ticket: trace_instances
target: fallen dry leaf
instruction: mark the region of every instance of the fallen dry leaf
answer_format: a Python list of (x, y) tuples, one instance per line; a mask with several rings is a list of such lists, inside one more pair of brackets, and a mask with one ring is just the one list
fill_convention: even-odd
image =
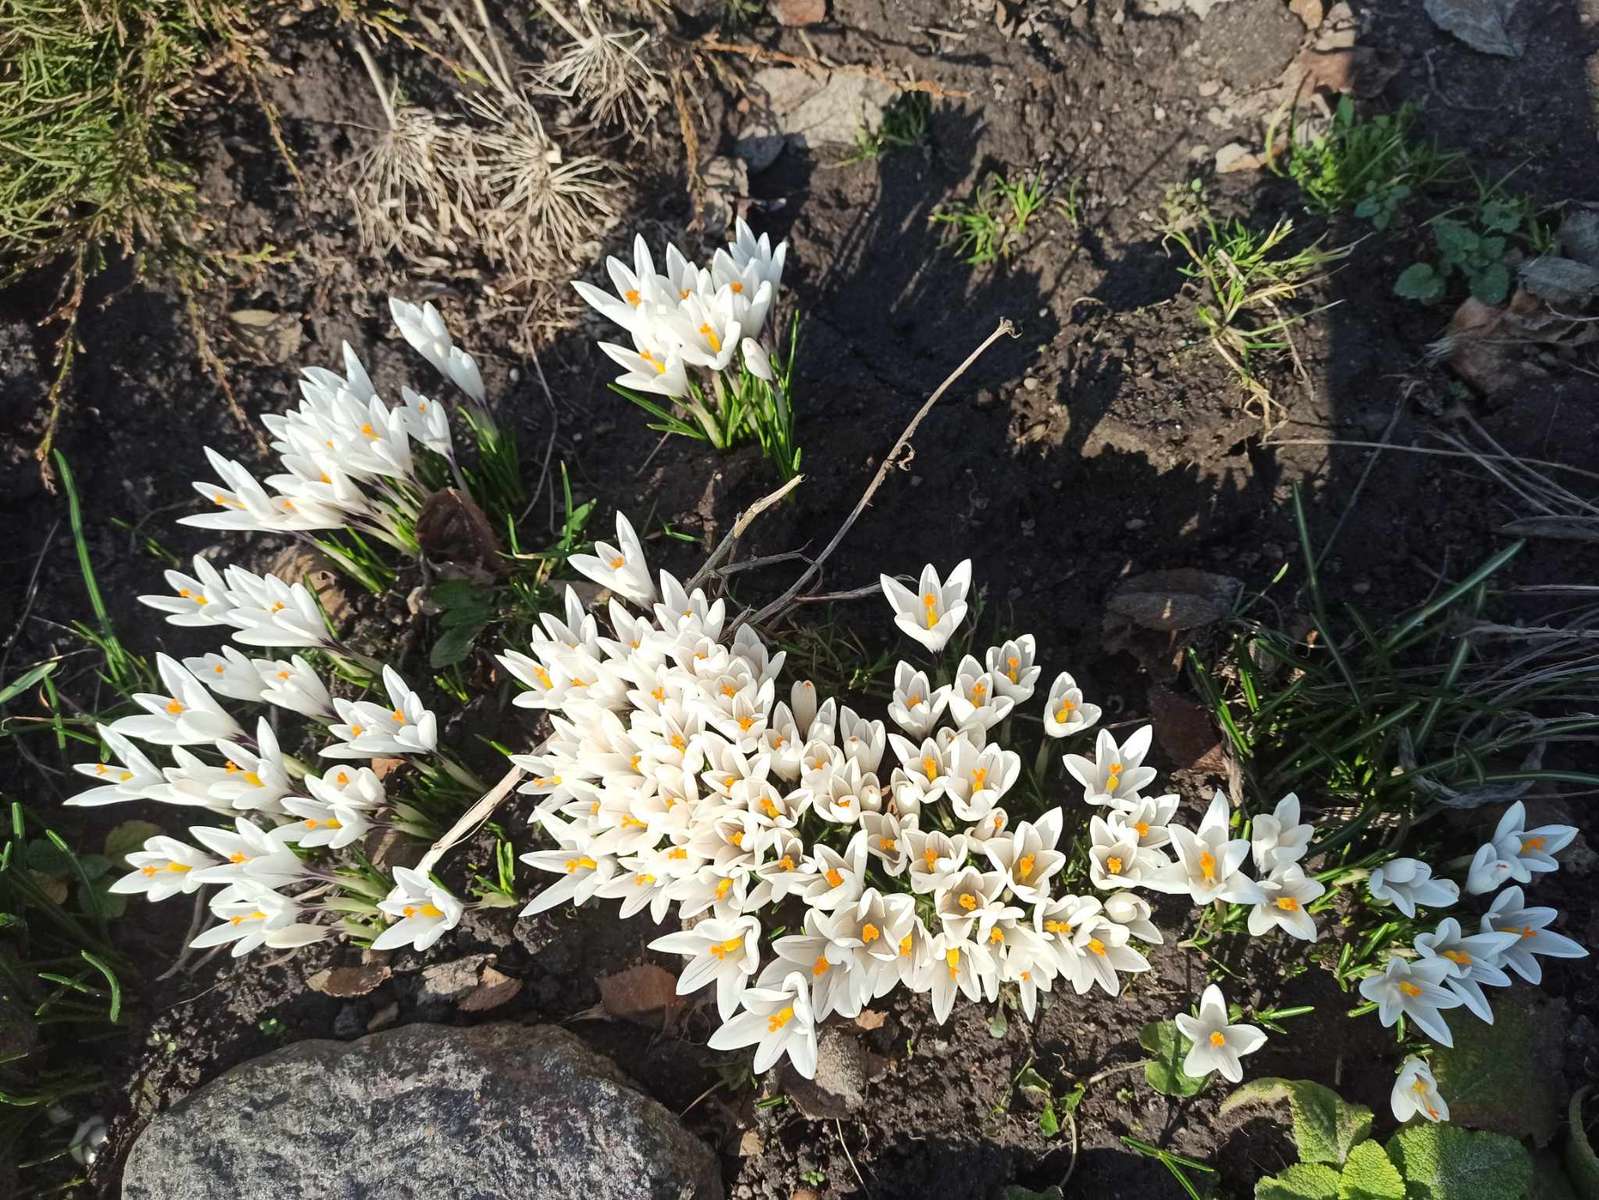
[(470, 496), (454, 488), (446, 488), (432, 494), (424, 503), (415, 523), (416, 536), (421, 549), (430, 559), (473, 566), (495, 574), (503, 573), (504, 567), (499, 539), (483, 511)]
[(1303, 51), (1290, 71), (1309, 90), (1318, 89), (1365, 98), (1379, 95), (1400, 70), (1401, 60), (1395, 55), (1367, 46), (1353, 46), (1329, 50), (1309, 49)]
[(386, 963), (370, 962), (353, 966), (339, 967), (319, 970), (307, 978), (306, 983), (313, 990), (333, 998), (354, 998), (369, 994), (391, 977), (392, 971)]
[(886, 1020), (886, 1013), (877, 1010), (863, 1009), (855, 1019), (855, 1025), (864, 1031), (873, 1031), (882, 1027)]
[(1323, 0), (1290, 0), (1289, 7), (1290, 11), (1301, 20), (1307, 30), (1314, 31), (1321, 25), (1325, 15)]
[(738, 1151), (740, 1157), (750, 1158), (760, 1155), (764, 1149), (764, 1141), (756, 1130), (746, 1130), (741, 1136)]
[(670, 972), (652, 964), (642, 964), (597, 979), (603, 1009), (608, 1015), (640, 1024), (659, 1027), (669, 1021), (685, 1001), (676, 994), (676, 979)]
[(519, 994), (523, 986), (522, 980), (505, 975), (492, 966), (484, 968), (478, 987), (458, 1003), (457, 1008), (464, 1012), (478, 1012), (487, 1011), (507, 1003)]
[(1225, 766), (1222, 745), (1210, 713), (1198, 703), (1163, 686), (1151, 686), (1149, 696), (1150, 714), (1158, 744), (1177, 769), (1202, 771), (1213, 774), (1223, 773)]
[(1148, 573), (1124, 580), (1106, 602), (1107, 612), (1143, 628), (1159, 632), (1177, 632), (1191, 630), (1226, 619), (1232, 612), (1242, 589), (1240, 581), (1232, 577), (1190, 568), (1180, 568)]

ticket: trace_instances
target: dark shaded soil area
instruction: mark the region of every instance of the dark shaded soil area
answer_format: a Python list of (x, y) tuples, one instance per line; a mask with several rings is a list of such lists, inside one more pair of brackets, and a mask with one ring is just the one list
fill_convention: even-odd
[[(1160, 568), (1201, 567), (1262, 587), (1298, 555), (1288, 489), (1303, 484), (1317, 539), (1339, 530), (1323, 584), (1374, 613), (1394, 614), (1496, 549), (1509, 497), (1456, 459), (1321, 444), (1332, 438), (1420, 448), (1451, 405), (1465, 404), (1511, 454), (1593, 468), (1599, 463), (1599, 376), (1558, 359), (1516, 395), (1487, 401), (1464, 392), (1424, 355), (1449, 313), (1396, 299), (1391, 280), (1419, 249), (1402, 234), (1372, 239), (1304, 304), (1334, 304), (1295, 332), (1302, 373), (1285, 357), (1262, 376), (1288, 417), (1269, 437), (1195, 323), (1195, 302), (1157, 230), (1168, 190), (1201, 176), (1218, 208), (1263, 224), (1291, 211), (1305, 234), (1347, 243), (1368, 230), (1303, 216), (1292, 183), (1262, 172), (1214, 175), (1215, 151), (1230, 141), (1260, 144), (1252, 98), (1272, 88), (1298, 53), (1307, 31), (1279, 0), (1230, 0), (1205, 20), (1144, 17), (1123, 4), (834, 3), (833, 20), (803, 32), (757, 27), (767, 48), (934, 81), (950, 96), (935, 102), (928, 146), (846, 165), (832, 149), (789, 147), (739, 201), (755, 228), (791, 239), (787, 282), (805, 319), (797, 389), (806, 483), (746, 539), (749, 556), (818, 546), (829, 537), (917, 406), (1003, 317), (1018, 325), (954, 387), (824, 574), (827, 591), (970, 555), (996, 627), (1036, 633), (1050, 668), (1067, 667), (1119, 717), (1147, 715), (1149, 675), (1129, 656), (1100, 648), (1104, 600), (1119, 579)], [(94, 1176), (114, 1196), (119, 1159), (150, 1113), (284, 1038), (351, 1037), (396, 1021), (566, 1021), (722, 1150), (730, 1197), (994, 1197), (1010, 1181), (1043, 1189), (1072, 1171), (1068, 1196), (1181, 1197), (1164, 1167), (1125, 1148), (1125, 1133), (1213, 1162), (1232, 1195), (1286, 1161), (1280, 1132), (1261, 1121), (1218, 1120), (1217, 1091), (1174, 1103), (1144, 1087), (1140, 1071), (1104, 1075), (1076, 1110), (1076, 1138), (1041, 1133), (1036, 1104), (1012, 1085), (1028, 1063), (1060, 1091), (1139, 1058), (1138, 1028), (1188, 1005), (1201, 959), (1166, 946), (1123, 998), (1058, 996), (1036, 1021), (992, 1030), (988, 1011), (962, 1002), (939, 1028), (921, 1001), (897, 992), (865, 1041), (884, 1061), (865, 1108), (835, 1122), (724, 1084), (702, 1013), (665, 1032), (595, 1017), (597, 979), (647, 958), (648, 921), (617, 922), (609, 905), (518, 921), (513, 910), (474, 915), (426, 958), (432, 964), (486, 952), (523, 988), (512, 1002), (476, 1015), (431, 995), (409, 959), (371, 994), (337, 1000), (305, 984), (321, 968), (358, 962), (358, 951), (321, 945), (287, 959), (212, 960), (166, 979), (191, 913), (179, 900), (131, 909), (117, 935), (146, 976), (130, 985), (128, 1040), (109, 1054), (111, 1147)], [(283, 28), (272, 53), (291, 73), (272, 85), (305, 185), (292, 180), (249, 106), (220, 102), (197, 118), (193, 145), (213, 244), (242, 257), (273, 252), (198, 296), (198, 313), (241, 411), (253, 418), (290, 404), (299, 363), (333, 364), (347, 339), (387, 393), (415, 366), (388, 327), (387, 295), (434, 299), (481, 362), (501, 419), (519, 433), (528, 479), (543, 486), (525, 522), (524, 542), (539, 545), (559, 530), (553, 466), (565, 462), (579, 498), (696, 536), (698, 545), (655, 539), (660, 565), (690, 573), (739, 512), (771, 485), (753, 450), (720, 459), (685, 441), (662, 445), (605, 385), (611, 368), (581, 329), (540, 340), (535, 369), (522, 311), (493, 297), (476, 265), (441, 285), (360, 255), (345, 190), (348, 163), (382, 118), (357, 64), (320, 15)], [(161, 565), (143, 544), (267, 561), (277, 545), (222, 542), (178, 526), (207, 444), (251, 464), (260, 456), (201, 360), (182, 295), (115, 270), (97, 284), (59, 443), (79, 478), (91, 556), (126, 643), (141, 651), (199, 646), (130, 601), (156, 585)], [(1363, 108), (1415, 104), (1425, 133), (1544, 204), (1599, 200), (1590, 63), (1599, 43), (1597, 0), (1527, 0), (1528, 51), (1514, 61), (1476, 54), (1433, 28), (1418, 5), (1355, 4), (1360, 40), (1396, 69)], [(41, 490), (29, 454), (51, 341), (38, 327), (54, 281), (39, 278), (0, 299), (0, 513), (6, 523), (0, 613), (9, 636), (0, 681), (68, 641), (61, 625), (88, 612), (59, 498)], [(1230, 1000), (1320, 1006), (1313, 1030), (1273, 1039), (1251, 1071), (1338, 1081), (1347, 1096), (1385, 1112), (1396, 1046), (1319, 972), (1296, 974), (1273, 942), (1247, 952)], [(947, 253), (928, 217), (992, 167), (1077, 182), (1081, 220), (1047, 208), (1013, 261), (974, 269)], [(1592, 1077), (1599, 989), (1581, 966), (1549, 972), (1572, 1012), (1569, 1076)], [(631, 216), (678, 237), (694, 213), (682, 173), (640, 170)], [(1514, 567), (1515, 584), (1592, 582), (1599, 560), (1569, 543), (1533, 543)], [(4, 789), (54, 817), (74, 783), (45, 754), (0, 765)], [(1590, 877), (1545, 882), (1536, 900), (1573, 910), (1566, 933), (1599, 944)], [(297, 345), (265, 349), (234, 335), (226, 314), (245, 307), (292, 315)], [(728, 151), (742, 129), (738, 95), (705, 96), (704, 154)], [(679, 163), (682, 153), (671, 111), (634, 162)], [(771, 596), (788, 577), (740, 575), (739, 597)], [(80, 653), (74, 699), (102, 707)]]

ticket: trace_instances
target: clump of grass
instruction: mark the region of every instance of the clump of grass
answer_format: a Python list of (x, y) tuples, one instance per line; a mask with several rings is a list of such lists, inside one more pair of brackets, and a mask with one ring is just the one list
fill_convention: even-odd
[(874, 131), (863, 128), (857, 132), (854, 148), (844, 161), (848, 164), (874, 160), (894, 151), (915, 148), (926, 144), (929, 138), (932, 107), (929, 94), (919, 91), (903, 92), (884, 109), (878, 129)]
[(990, 173), (983, 178), (971, 200), (943, 205), (931, 215), (930, 222), (947, 227), (955, 254), (968, 265), (981, 265), (1012, 256), (1020, 249), (1030, 221), (1044, 204), (1045, 190), (1041, 174), (1025, 175), (1013, 182), (1005, 175)]
[(1293, 250), (1290, 246), (1295, 227), (1289, 218), (1280, 218), (1268, 229), (1258, 230), (1237, 219), (1219, 221), (1196, 188), (1170, 203), (1162, 242), (1180, 247), (1188, 261), (1178, 269), (1199, 289), (1197, 315), (1215, 352), (1235, 373), (1269, 428), (1278, 406), (1258, 375), (1263, 364), (1286, 353), (1297, 359), (1291, 330), (1329, 305), (1307, 311), (1293, 311), (1283, 306), (1326, 277), (1328, 267), (1348, 256), (1354, 246), (1327, 248), (1318, 240)]
[(1328, 852), (1412, 828), (1450, 809), (1509, 802), (1537, 786), (1560, 784), (1599, 788), (1599, 774), (1542, 766), (1549, 746), (1591, 744), (1599, 728), (1599, 665), (1590, 653), (1596, 613), (1572, 613), (1556, 627), (1521, 628), (1494, 620), (1495, 580), (1525, 543), (1513, 542), (1417, 607), (1386, 623), (1374, 623), (1348, 605), (1336, 619), (1319, 572), (1322, 555), (1312, 543), (1298, 491), (1293, 507), (1299, 528), (1310, 614), (1309, 629), (1292, 629), (1271, 621), (1241, 620), (1224, 666), (1189, 657), (1196, 685), (1248, 777), (1262, 796), (1305, 788), (1349, 807), (1349, 818), (1312, 852)]
[(223, 45), (254, 83), (255, 55), (246, 40), (253, 16), (243, 0), (106, 0), (91, 4), (70, 0), (0, 0), (0, 233), (0, 287), (41, 266), (64, 261), (67, 270), (54, 315), (59, 334), (54, 377), (46, 401), (48, 419), (37, 457), (47, 461), (76, 347), (76, 324), (85, 285), (114, 248), (135, 256), (135, 268), (144, 268), (151, 257), (168, 261), (187, 257), (196, 195), (190, 170), (177, 153), (180, 116), (213, 45)]
[(1377, 230), (1387, 229), (1403, 205), (1420, 190), (1449, 176), (1460, 156), (1443, 152), (1415, 135), (1416, 111), (1407, 104), (1391, 114), (1358, 117), (1352, 98), (1342, 98), (1325, 133), (1303, 141), (1296, 139), (1291, 114), (1284, 144), (1277, 143), (1281, 122), (1274, 123), (1267, 133), (1267, 157), (1279, 171), (1298, 183), (1308, 208), (1324, 216), (1347, 211), (1370, 221)]

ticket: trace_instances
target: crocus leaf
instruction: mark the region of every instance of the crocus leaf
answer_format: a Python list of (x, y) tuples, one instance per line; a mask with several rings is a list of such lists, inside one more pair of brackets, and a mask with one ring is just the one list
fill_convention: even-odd
[(1255, 1188), (1255, 1200), (1339, 1200), (1340, 1175), (1332, 1168), (1319, 1164), (1295, 1164), (1280, 1174), (1258, 1181)]
[(1139, 1045), (1151, 1055), (1150, 1060), (1145, 1066), (1146, 1081), (1159, 1093), (1173, 1097), (1186, 1097), (1196, 1095), (1204, 1086), (1205, 1080), (1187, 1075), (1181, 1067), (1190, 1045), (1171, 1020), (1147, 1023), (1140, 1031)]
[(1060, 1132), (1061, 1123), (1052, 1101), (1046, 1100), (1043, 1110), (1039, 1118), (1039, 1128), (1044, 1137), (1054, 1137)]
[(1339, 1200), (1406, 1200), (1405, 1182), (1379, 1143), (1368, 1140), (1356, 1144), (1351, 1150), (1340, 1177), (1338, 1193)]
[(1413, 1126), (1400, 1130), (1388, 1144), (1388, 1153), (1406, 1180), (1409, 1200), (1522, 1200), (1533, 1176), (1530, 1156), (1520, 1142), (1505, 1135), (1484, 1131), (1470, 1131), (1448, 1123)]

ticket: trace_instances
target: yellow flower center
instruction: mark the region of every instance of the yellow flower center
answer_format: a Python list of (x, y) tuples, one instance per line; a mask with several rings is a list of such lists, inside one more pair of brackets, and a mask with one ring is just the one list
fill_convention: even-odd
[(1292, 897), (1286, 896), (1278, 898), (1275, 902), (1277, 907), (1281, 910), (1290, 912), (1297, 911), (1301, 908), (1298, 900)]
[(1413, 998), (1422, 995), (1422, 988), (1415, 984), (1409, 981), (1401, 981), (1398, 986), (1400, 991), (1405, 995)]
[(1123, 869), (1123, 862), (1121, 858), (1116, 856), (1109, 856), (1106, 861), (1106, 867), (1108, 872), (1114, 875), (1119, 875)]
[(585, 855), (569, 858), (565, 864), (566, 873), (575, 873), (578, 869), (597, 870), (597, 862), (591, 857)]
[(1210, 851), (1203, 851), (1200, 856), (1200, 866), (1203, 877), (1206, 882), (1215, 882), (1216, 874), (1216, 859)]
[(1096, 955), (1102, 957), (1106, 956), (1106, 948), (1103, 942), (1097, 938), (1091, 938), (1088, 943), (1088, 948)]
[(861, 936), (863, 944), (868, 945), (880, 938), (881, 934), (877, 926), (871, 923), (867, 923), (862, 927)]
[(841, 872), (835, 868), (831, 868), (825, 873), (824, 877), (830, 886), (834, 888), (841, 886), (844, 882), (844, 878)]
[(1226, 1039), (1224, 1035), (1221, 1031), (1217, 1030), (1212, 1032), (1209, 1036), (1208, 1040), (1213, 1047), (1219, 1048), (1226, 1045)]
[(1447, 950), (1442, 953), (1444, 957), (1460, 965), (1470, 965), (1473, 961), (1469, 953), (1459, 950)]
[(977, 898), (969, 893), (963, 893), (958, 898), (958, 904), (964, 910), (969, 912), (975, 910), (978, 906)]
[(794, 1013), (792, 1006), (788, 1006), (768, 1016), (768, 1032), (776, 1032), (783, 1028), (793, 1017)]
[(709, 324), (705, 323), (699, 327), (698, 332), (705, 337), (713, 353), (719, 353), (722, 345), (720, 337)]

